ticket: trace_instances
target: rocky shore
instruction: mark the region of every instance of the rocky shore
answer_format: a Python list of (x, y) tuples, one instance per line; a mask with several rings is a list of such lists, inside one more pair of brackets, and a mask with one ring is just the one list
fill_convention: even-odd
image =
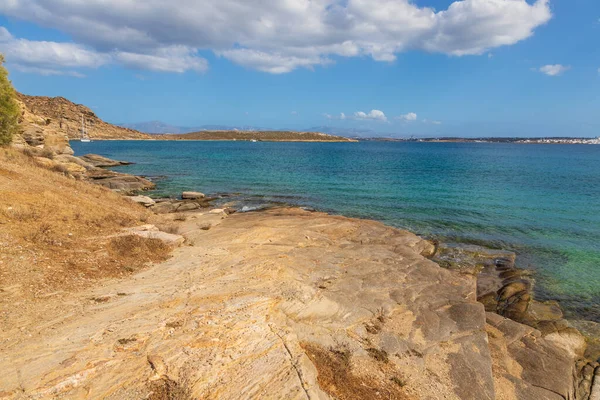
[[(160, 226), (184, 238), (185, 244), (174, 251), (172, 258), (128, 279), (105, 282), (84, 292), (72, 294), (41, 320), (30, 321), (0, 335), (3, 398), (66, 398), (141, 399), (243, 398), (434, 399), (594, 399), (598, 389), (597, 364), (584, 360), (585, 340), (573, 328), (537, 329), (488, 311), (481, 301), (482, 287), (492, 288), (473, 271), (444, 269), (430, 259), (448, 254), (413, 234), (370, 221), (352, 219), (284, 207), (261, 212), (227, 214), (223, 209), (163, 215)], [(485, 267), (505, 267), (506, 254), (484, 254)], [(506, 287), (496, 296), (501, 304)]]
[[(36, 290), (31, 301), (23, 297), (24, 287), (9, 280), (28, 274), (30, 286), (52, 266), (48, 260), (28, 269), (20, 262), (27, 253), (14, 248), (14, 257), (1, 262), (0, 399), (225, 399), (256, 398), (317, 399), (600, 399), (600, 373), (597, 348), (565, 319), (556, 303), (535, 301), (532, 296), (533, 278), (515, 266), (515, 254), (472, 246), (451, 246), (427, 241), (411, 233), (379, 223), (284, 207), (254, 212), (236, 212), (236, 208), (214, 208), (212, 199), (199, 192), (184, 192), (180, 199), (153, 199), (138, 192), (153, 188), (153, 183), (143, 178), (110, 171), (104, 168), (127, 164), (93, 155), (74, 157), (69, 146), (51, 135), (33, 140), (25, 135), (15, 145), (39, 168), (60, 173), (51, 193), (45, 189), (40, 207), (52, 207), (48, 201), (86, 191), (86, 200), (107, 196), (102, 208), (120, 207), (123, 213), (109, 229), (101, 226), (108, 213), (86, 222), (79, 209), (55, 221), (64, 221), (66, 232), (43, 226), (28, 237), (30, 253), (43, 244), (62, 257), (92, 253), (88, 270), (79, 269), (77, 258), (65, 259), (61, 272), (103, 278), (59, 291)], [(37, 221), (37, 211), (26, 212), (5, 205), (0, 197), (0, 245), (9, 247), (13, 237), (1, 230), (20, 221)], [(117, 259), (96, 265), (90, 262), (113, 253), (127, 258), (118, 273), (102, 274)], [(17, 180), (17, 168), (0, 169), (0, 184), (7, 188)], [(140, 271), (131, 267), (151, 249), (156, 254), (146, 260), (157, 262)], [(73, 232), (86, 238), (69, 247)], [(112, 190), (91, 190), (83, 180)], [(164, 261), (162, 250), (173, 249), (170, 259)], [(127, 195), (128, 202), (111, 192)], [(147, 240), (143, 247), (133, 239)]]

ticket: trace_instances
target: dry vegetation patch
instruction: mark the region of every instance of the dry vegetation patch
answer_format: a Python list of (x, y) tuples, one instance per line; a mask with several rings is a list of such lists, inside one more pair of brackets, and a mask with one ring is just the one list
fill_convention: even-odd
[(57, 291), (72, 291), (81, 289), (97, 279), (125, 275), (140, 269), (148, 262), (164, 260), (170, 249), (153, 239), (133, 238), (128, 236), (109, 239), (123, 228), (138, 225), (152, 218), (148, 211), (105, 188), (76, 180), (38, 166), (33, 159), (14, 149), (0, 150), (0, 301), (9, 301), (10, 294), (23, 298), (43, 297)]
[(394, 375), (384, 380), (377, 377), (365, 377), (356, 375), (352, 372), (351, 359), (349, 352), (342, 350), (328, 350), (312, 344), (303, 343), (302, 347), (317, 369), (319, 386), (333, 398), (341, 400), (386, 399), (408, 399), (409, 397), (402, 389), (405, 385), (402, 379)]

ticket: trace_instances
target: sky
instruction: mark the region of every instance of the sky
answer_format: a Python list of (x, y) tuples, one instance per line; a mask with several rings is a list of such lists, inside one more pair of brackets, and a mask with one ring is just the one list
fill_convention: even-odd
[(199, 126), (207, 124), (303, 130), (324, 126), (342, 132), (358, 132), (362, 136), (417, 137), (463, 136), (600, 136), (600, 0), (169, 0), (1, 0), (0, 5), (0, 48), (16, 89), (28, 95), (62, 96), (91, 108), (101, 118), (114, 124), (159, 121), (178, 126)]

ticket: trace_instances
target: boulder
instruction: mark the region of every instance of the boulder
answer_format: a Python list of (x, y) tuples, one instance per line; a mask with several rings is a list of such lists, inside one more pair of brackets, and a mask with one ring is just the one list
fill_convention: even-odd
[(152, 239), (156, 239), (160, 240), (167, 245), (173, 247), (180, 247), (185, 241), (184, 236), (172, 234), (160, 231), (156, 226), (150, 224), (146, 224), (141, 226), (125, 229), (126, 232), (136, 235), (140, 237)]
[(131, 196), (127, 197), (132, 201), (143, 205), (146, 207), (149, 207), (155, 205), (155, 201), (151, 198), (147, 196), (139, 195), (135, 196)]
[(177, 204), (170, 201), (165, 201), (157, 203), (155, 205), (151, 207), (152, 211), (153, 211), (158, 214), (164, 214), (176, 212), (178, 208)]
[(200, 208), (200, 205), (198, 203), (192, 202), (187, 202), (183, 203), (180, 203), (178, 207), (177, 206), (177, 211), (180, 212), (196, 210), (196, 209)]
[(194, 200), (201, 199), (205, 198), (205, 194), (198, 192), (187, 191), (182, 193), (182, 199), (187, 200)]

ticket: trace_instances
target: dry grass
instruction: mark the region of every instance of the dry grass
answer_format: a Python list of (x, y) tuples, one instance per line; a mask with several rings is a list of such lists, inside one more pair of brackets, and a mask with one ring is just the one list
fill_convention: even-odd
[(193, 399), (187, 386), (181, 384), (166, 377), (164, 377), (156, 381), (150, 383), (149, 387), (151, 391), (150, 395), (148, 396), (148, 400), (193, 400)]
[(318, 373), (318, 382), (320, 387), (333, 398), (341, 400), (386, 399), (406, 399), (410, 397), (402, 390), (406, 383), (395, 375), (385, 380), (380, 380), (374, 377), (364, 377), (355, 375), (352, 371), (350, 356), (347, 351), (328, 350), (312, 344), (303, 344), (302, 346), (317, 369)]
[(153, 218), (150, 213), (107, 189), (84, 182), (80, 182), (56, 172), (39, 167), (31, 157), (13, 149), (0, 149), (0, 292), (8, 290), (20, 299), (39, 298), (56, 291), (76, 291), (102, 278), (123, 276), (141, 268), (149, 261), (163, 260), (168, 255), (168, 249), (152, 240), (124, 238), (117, 240), (102, 239), (119, 232), (122, 228), (138, 225)]

